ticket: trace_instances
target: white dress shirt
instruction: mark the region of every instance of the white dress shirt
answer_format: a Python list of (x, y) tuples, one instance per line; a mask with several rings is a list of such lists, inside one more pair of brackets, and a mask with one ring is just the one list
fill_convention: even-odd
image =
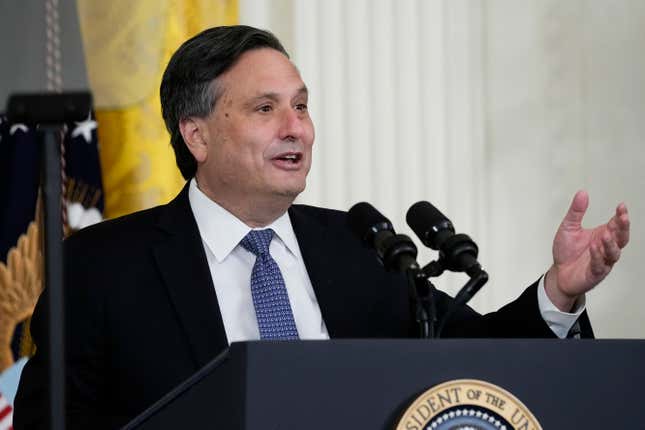
[(551, 302), (546, 293), (545, 286), (545, 280), (546, 276), (541, 277), (538, 287), (538, 304), (542, 317), (553, 332), (560, 338), (565, 338), (579, 317), (585, 309), (586, 303), (586, 296), (581, 296), (576, 303), (571, 313), (562, 312)]
[[(189, 202), (201, 236), (221, 313), (227, 338), (229, 344), (236, 341), (255, 340), (260, 338), (258, 325), (250, 287), (252, 270), (256, 257), (239, 244), (251, 228), (205, 195), (198, 187), (195, 179), (192, 179), (189, 188)], [(269, 252), (278, 265), (283, 276), (300, 339), (330, 339), (309, 277), (287, 212), (286, 213), (275, 221), (262, 229), (271, 228), (276, 233), (270, 245)]]
[[(228, 342), (232, 342), (259, 339), (259, 331), (250, 286), (251, 273), (256, 257), (239, 244), (251, 228), (225, 209), (210, 199), (198, 187), (194, 177), (189, 184), (189, 202), (201, 236), (220, 309)], [(329, 339), (329, 335), (322, 317), (316, 296), (307, 272), (289, 216), (285, 213), (271, 224), (261, 229), (271, 228), (276, 232), (268, 250), (277, 263), (283, 276), (300, 339)], [(569, 331), (585, 308), (585, 300), (584, 295), (577, 303), (572, 314), (559, 311), (546, 294), (543, 276), (539, 282), (537, 293), (538, 304), (542, 317), (554, 333), (561, 338), (566, 337)]]

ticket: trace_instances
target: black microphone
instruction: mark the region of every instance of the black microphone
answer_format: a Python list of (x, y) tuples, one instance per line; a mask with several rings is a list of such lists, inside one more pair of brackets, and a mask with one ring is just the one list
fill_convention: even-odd
[(439, 251), (439, 260), (437, 265), (440, 269), (436, 273), (440, 274), (445, 268), (454, 272), (466, 272), (471, 279), (459, 291), (450, 307), (446, 312), (437, 331), (437, 336), (441, 336), (443, 328), (454, 312), (469, 301), (488, 281), (488, 274), (481, 267), (477, 261), (478, 248), (474, 241), (465, 234), (455, 234), (455, 229), (449, 219), (430, 203), (421, 201), (412, 205), (405, 217), (410, 227), (427, 247)]
[(417, 248), (408, 236), (400, 234), (396, 234), (390, 221), (369, 203), (363, 202), (354, 205), (348, 212), (348, 221), (350, 228), (356, 236), (368, 246), (375, 249), (379, 260), (387, 270), (404, 272), (410, 269), (418, 269), (420, 265), (416, 262)]
[(442, 262), (445, 269), (457, 272), (465, 272), (472, 277), (481, 271), (481, 267), (477, 261), (478, 247), (470, 237), (464, 234), (456, 234), (452, 222), (428, 201), (420, 201), (411, 206), (406, 215), (406, 220), (408, 224), (423, 243), (430, 248), (439, 251)]
[(466, 272), (471, 279), (462, 287), (445, 313), (435, 335), (440, 337), (444, 327), (456, 310), (467, 303), (483, 286), (488, 280), (488, 275), (477, 262), (478, 248), (474, 241), (468, 236), (464, 234), (455, 234), (455, 230), (450, 220), (431, 204), (425, 201), (420, 201), (411, 206), (406, 215), (406, 220), (408, 224), (426, 246), (439, 252), (439, 261), (431, 263), (422, 270), (430, 269), (436, 277), (445, 269), (457, 272)]

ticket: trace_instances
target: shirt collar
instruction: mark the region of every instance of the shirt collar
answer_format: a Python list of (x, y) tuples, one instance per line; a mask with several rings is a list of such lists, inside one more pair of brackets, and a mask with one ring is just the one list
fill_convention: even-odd
[[(189, 202), (202, 239), (214, 255), (218, 262), (222, 262), (235, 248), (251, 229), (241, 220), (204, 194), (198, 187), (195, 178), (190, 180), (189, 191)], [(288, 251), (299, 258), (299, 250), (296, 237), (288, 213), (286, 212), (270, 224), (257, 230), (270, 228), (274, 230), (275, 235)]]

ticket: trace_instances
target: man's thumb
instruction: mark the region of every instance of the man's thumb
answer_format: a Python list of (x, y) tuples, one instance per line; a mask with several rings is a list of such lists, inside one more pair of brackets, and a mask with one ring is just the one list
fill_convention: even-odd
[(564, 227), (569, 228), (580, 227), (585, 213), (588, 207), (589, 202), (589, 198), (588, 193), (584, 190), (580, 190), (574, 196), (570, 206), (566, 215), (562, 223)]

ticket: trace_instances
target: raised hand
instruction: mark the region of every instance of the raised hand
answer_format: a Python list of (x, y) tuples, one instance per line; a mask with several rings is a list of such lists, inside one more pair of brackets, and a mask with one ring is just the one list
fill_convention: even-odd
[(623, 202), (617, 206), (615, 213), (607, 223), (591, 229), (584, 229), (581, 224), (589, 203), (589, 195), (584, 191), (578, 191), (574, 197), (569, 209), (556, 233), (553, 244), (553, 264), (546, 275), (545, 286), (548, 297), (561, 311), (567, 312), (571, 310), (579, 296), (592, 289), (608, 275), (615, 263), (619, 260), (622, 248), (626, 246), (629, 240), (630, 221), (626, 206)]

